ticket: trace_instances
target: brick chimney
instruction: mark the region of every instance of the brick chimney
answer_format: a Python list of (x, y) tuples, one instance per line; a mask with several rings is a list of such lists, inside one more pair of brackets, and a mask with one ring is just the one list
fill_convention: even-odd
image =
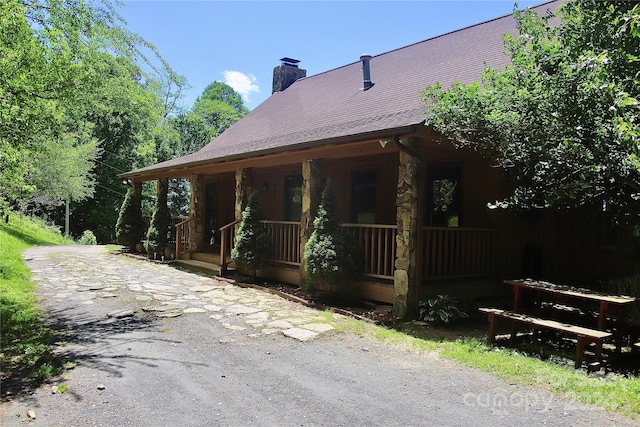
[(299, 60), (285, 57), (280, 59), (281, 64), (273, 69), (273, 79), (272, 94), (274, 93), (283, 91), (300, 78), (306, 77), (306, 70), (298, 68)]

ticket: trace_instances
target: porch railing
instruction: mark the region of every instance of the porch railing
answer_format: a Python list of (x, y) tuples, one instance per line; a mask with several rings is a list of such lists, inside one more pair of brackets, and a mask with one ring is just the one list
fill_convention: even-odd
[(397, 225), (361, 224), (342, 224), (343, 232), (349, 236), (353, 236), (362, 247), (364, 251), (364, 275), (370, 277), (386, 279), (393, 279), (396, 253), (396, 247)]
[[(169, 223), (170, 230), (174, 230), (177, 224), (188, 219), (189, 219), (189, 217), (183, 216), (178, 216), (174, 217), (171, 217)], [(143, 221), (143, 236), (146, 236), (151, 223), (152, 217), (153, 216), (145, 215), (142, 217)]]
[[(490, 276), (495, 274), (495, 246), (497, 242), (497, 230), (493, 229), (467, 228), (424, 227), (422, 235), (422, 257), (420, 261), (422, 279), (427, 280)], [(362, 246), (364, 258), (364, 275), (368, 277), (393, 280), (395, 268), (397, 225), (363, 224), (341, 224), (344, 233), (354, 238)], [(300, 266), (300, 226), (299, 222), (279, 221), (263, 221), (271, 236), (273, 247), (272, 261), (282, 264), (294, 266)], [(235, 221), (220, 228), (220, 258), (223, 271), (231, 261), (230, 254), (235, 242), (235, 235), (240, 221)]]
[(190, 224), (193, 218), (189, 218), (185, 220), (180, 222), (175, 225), (176, 233), (176, 259), (180, 259), (182, 255), (183, 255), (191, 251), (190, 244)]
[(272, 261), (283, 264), (298, 266), (300, 265), (300, 223), (287, 221), (263, 221), (268, 230), (271, 237), (273, 248), (272, 257)]
[(422, 278), (427, 280), (434, 279), (490, 276), (495, 273), (495, 266), (494, 251), (497, 240), (497, 230), (493, 229), (437, 227), (423, 227), (423, 237)]
[(224, 226), (219, 229), (220, 233), (220, 271), (222, 276), (226, 273), (227, 267), (232, 261), (231, 258), (231, 251), (235, 244), (235, 240), (236, 232), (240, 222), (240, 220), (236, 220)]

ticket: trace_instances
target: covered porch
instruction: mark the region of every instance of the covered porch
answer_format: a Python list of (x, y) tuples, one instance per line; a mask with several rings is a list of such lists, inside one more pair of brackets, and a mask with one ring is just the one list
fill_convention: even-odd
[(452, 212), (438, 212), (445, 220), (434, 218), (433, 182), (457, 169), (456, 184), (461, 186), (474, 181), (474, 170), (466, 170), (468, 153), (454, 152), (437, 147), (433, 150), (424, 150), (424, 139), (412, 137), (390, 144), (379, 139), (345, 145), (322, 147), (275, 157), (268, 156), (244, 161), (212, 165), (191, 175), (191, 217), (176, 225), (176, 259), (211, 264), (211, 270), (221, 274), (234, 267), (230, 255), (242, 211), (251, 192), (257, 190), (267, 218), (263, 223), (271, 235), (273, 244), (271, 265), (261, 276), (300, 285), (304, 280), (303, 249), (311, 233), (325, 178), (332, 178), (336, 190), (338, 213), (344, 231), (359, 242), (364, 252), (364, 273), (358, 285), (363, 298), (393, 304), (401, 315), (415, 308), (418, 300), (436, 293), (458, 293), (466, 286), (464, 292), (491, 294), (498, 277), (498, 230), (475, 212), (474, 199), (479, 197), (473, 189), (458, 193)]
[[(416, 298), (421, 299), (435, 291), (456, 293), (456, 285), (476, 285), (496, 278), (496, 263), (493, 255), (497, 242), (497, 230), (493, 229), (423, 227), (420, 238), (422, 251), (419, 260), (420, 285), (416, 287)], [(346, 223), (341, 225), (343, 232), (357, 239), (364, 251), (363, 278), (358, 284), (364, 298), (394, 304), (394, 274), (395, 270), (397, 226), (378, 224), (354, 224)], [(269, 231), (273, 243), (271, 265), (268, 271), (262, 272), (265, 276), (297, 285), (301, 283), (301, 270), (300, 222), (264, 220), (263, 224)], [(230, 268), (234, 267), (230, 255), (239, 221), (235, 221), (219, 229), (221, 238), (214, 251), (194, 252), (189, 250), (188, 237), (191, 220), (186, 220), (176, 226), (178, 237), (176, 251), (178, 258), (211, 264), (210, 269), (222, 275)]]

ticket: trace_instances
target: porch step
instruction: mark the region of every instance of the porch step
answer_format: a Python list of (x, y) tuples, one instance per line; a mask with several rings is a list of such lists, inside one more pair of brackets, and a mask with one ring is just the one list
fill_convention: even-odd
[(193, 260), (177, 260), (178, 265), (188, 270), (194, 271), (207, 274), (218, 275), (220, 274), (220, 265), (209, 262), (192, 259)]
[(191, 253), (191, 260), (201, 261), (203, 262), (215, 264), (220, 264), (220, 259), (219, 250), (216, 254), (216, 252), (210, 253), (212, 252), (195, 252)]

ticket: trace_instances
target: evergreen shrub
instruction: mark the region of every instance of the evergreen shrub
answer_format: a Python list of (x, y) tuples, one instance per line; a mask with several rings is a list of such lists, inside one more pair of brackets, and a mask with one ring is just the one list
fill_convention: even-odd
[(231, 253), (231, 257), (241, 271), (249, 272), (256, 276), (258, 271), (268, 266), (271, 258), (271, 238), (267, 230), (262, 222), (264, 215), (256, 190), (250, 196), (248, 203), (242, 214), (242, 218), (236, 236), (235, 245)]
[(140, 241), (142, 237), (144, 224), (143, 223), (140, 205), (135, 199), (133, 188), (129, 188), (127, 192), (119, 213), (118, 219), (116, 225), (116, 237), (117, 243), (126, 247), (132, 252), (135, 252), (136, 246)]
[(146, 237), (145, 248), (149, 257), (154, 257), (154, 254), (163, 254), (164, 250), (167, 245), (167, 234), (170, 221), (170, 214), (167, 201), (168, 187), (167, 182), (159, 181), (157, 196), (149, 229)]
[(345, 239), (342, 232), (336, 213), (336, 197), (332, 182), (329, 178), (324, 188), (317, 216), (314, 221), (314, 230), (307, 243), (304, 250), (306, 279), (304, 285), (307, 290), (318, 290), (336, 293), (348, 293), (352, 291), (350, 284), (361, 272), (361, 248), (355, 243), (355, 239)]

